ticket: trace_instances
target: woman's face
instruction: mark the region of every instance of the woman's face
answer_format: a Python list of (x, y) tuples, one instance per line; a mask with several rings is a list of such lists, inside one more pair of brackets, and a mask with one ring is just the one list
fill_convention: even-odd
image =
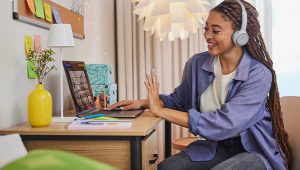
[(226, 55), (226, 54), (231, 52), (231, 51), (235, 46), (235, 45), (232, 40), (232, 35), (234, 31), (232, 27), (232, 22), (229, 20), (225, 20), (224, 16), (222, 16), (222, 14), (218, 12), (212, 11), (209, 15), (206, 24), (205, 29), (204, 36), (208, 45), (208, 52), (211, 56)]

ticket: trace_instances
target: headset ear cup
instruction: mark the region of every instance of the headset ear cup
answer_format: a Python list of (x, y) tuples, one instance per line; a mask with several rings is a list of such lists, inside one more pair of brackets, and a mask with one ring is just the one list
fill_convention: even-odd
[(232, 36), (232, 40), (234, 43), (234, 44), (238, 46), (237, 41), (237, 37), (239, 33), (239, 31), (235, 31), (237, 32), (234, 32)]
[(243, 31), (237, 31), (233, 34), (232, 39), (235, 44), (235, 45), (239, 46), (243, 46), (246, 45), (249, 39), (249, 37), (247, 33)]

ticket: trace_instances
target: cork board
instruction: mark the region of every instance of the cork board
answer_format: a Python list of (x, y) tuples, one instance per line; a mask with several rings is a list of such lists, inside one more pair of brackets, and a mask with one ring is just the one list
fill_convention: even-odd
[[(80, 39), (84, 39), (85, 38), (84, 33), (84, 16), (83, 16), (68, 9), (58, 4), (48, 0), (42, 0), (43, 4), (45, 2), (55, 7), (59, 12), (62, 23), (69, 24), (71, 25), (74, 37), (76, 37)], [(49, 29), (51, 23), (47, 21), (44, 19), (36, 17), (30, 10), (27, 4), (26, 0), (13, 0), (13, 18), (20, 21), (34, 25), (44, 28)]]

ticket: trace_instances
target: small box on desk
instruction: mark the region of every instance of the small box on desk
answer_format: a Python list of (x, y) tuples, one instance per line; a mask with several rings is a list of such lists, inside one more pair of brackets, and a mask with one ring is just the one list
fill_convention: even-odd
[(89, 77), (90, 83), (91, 85), (106, 84), (110, 84), (114, 83), (113, 77), (114, 73), (114, 68), (112, 64), (86, 64), (86, 66), (85, 66)]
[(112, 104), (116, 102), (117, 100), (117, 84), (114, 84), (113, 76), (114, 72), (114, 68), (112, 64), (86, 64), (86, 66), (85, 67), (88, 74), (89, 80), (92, 88), (93, 94), (94, 96), (98, 96), (100, 95), (102, 91), (104, 91), (108, 97), (108, 104)]

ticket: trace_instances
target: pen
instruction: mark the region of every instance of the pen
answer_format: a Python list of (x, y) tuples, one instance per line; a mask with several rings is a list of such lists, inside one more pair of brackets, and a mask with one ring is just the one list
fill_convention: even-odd
[(103, 114), (94, 114), (92, 115), (85, 116), (81, 118), (78, 119), (88, 119), (100, 117), (105, 115)]
[(116, 118), (104, 116), (100, 116), (102, 117), (92, 118), (92, 120), (119, 120)]

